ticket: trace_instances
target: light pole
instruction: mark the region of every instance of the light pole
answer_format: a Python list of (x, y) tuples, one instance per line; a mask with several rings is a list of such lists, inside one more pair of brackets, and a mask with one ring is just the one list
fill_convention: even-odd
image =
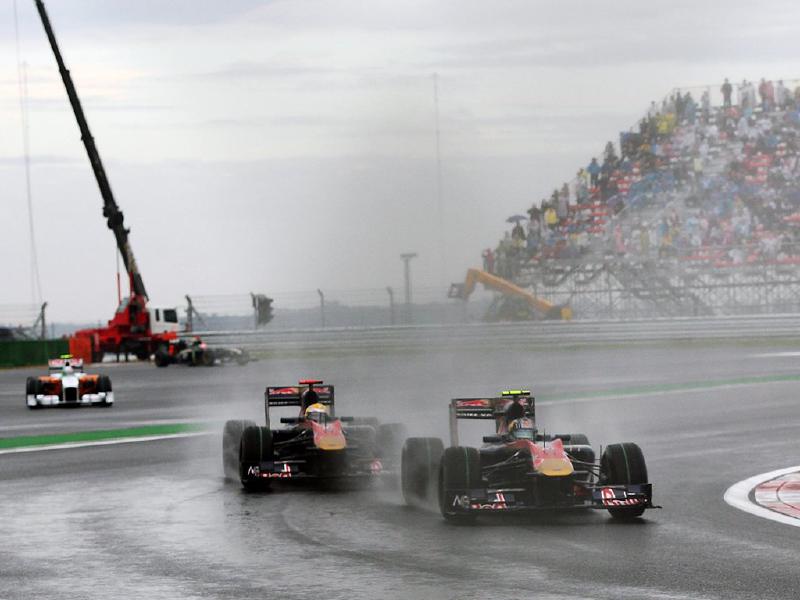
[(412, 306), (412, 295), (410, 273), (410, 262), (413, 258), (417, 257), (417, 253), (404, 253), (399, 256), (404, 262), (404, 274), (405, 296), (406, 319), (407, 323), (411, 323), (412, 319), (411, 304)]

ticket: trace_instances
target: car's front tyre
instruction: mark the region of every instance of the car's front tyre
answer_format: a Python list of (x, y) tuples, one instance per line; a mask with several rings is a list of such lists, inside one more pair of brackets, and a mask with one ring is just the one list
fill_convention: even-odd
[[(623, 443), (621, 444), (611, 444), (606, 447), (601, 458), (600, 473), (600, 483), (612, 485), (643, 484), (648, 483), (648, 475), (644, 456), (639, 446), (634, 443)], [(645, 510), (645, 506), (608, 507), (608, 511), (613, 519), (628, 520), (641, 516)]]
[(482, 479), (480, 457), (479, 451), (475, 448), (458, 446), (446, 448), (442, 457), (439, 475), (439, 502), (441, 514), (447, 521), (455, 523), (469, 523), (475, 520), (475, 513), (464, 512), (470, 508), (463, 503), (469, 503), (471, 490), (482, 487)]
[(243, 431), (241, 438), (239, 456), (239, 474), (242, 485), (248, 491), (261, 491), (269, 488), (269, 481), (261, 477), (261, 463), (273, 461), (272, 432), (268, 427), (248, 426)]
[(227, 420), (224, 426), (222, 434), (222, 457), (223, 473), (225, 478), (232, 481), (239, 481), (239, 454), (242, 435), (246, 427), (255, 427), (256, 423), (249, 420)]

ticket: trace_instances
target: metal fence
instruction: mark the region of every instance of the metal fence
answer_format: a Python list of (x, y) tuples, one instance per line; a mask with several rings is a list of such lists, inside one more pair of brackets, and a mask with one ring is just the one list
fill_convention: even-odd
[[(407, 324), (460, 322), (467, 318), (474, 318), (475, 311), (447, 300), (447, 288), (435, 286), (421, 286), (412, 288), (412, 303), (406, 305), (403, 286), (388, 286), (384, 288), (341, 289), (323, 289), (288, 292), (267, 292), (268, 296), (273, 299), (274, 318), (268, 327), (275, 328), (349, 327), (372, 327)], [(195, 315), (193, 322), (194, 330), (219, 330), (252, 329), (256, 326), (250, 294), (238, 294), (222, 295), (192, 294), (186, 297), (191, 300)]]
[(240, 345), (253, 351), (275, 351), (285, 355), (293, 352), (338, 354), (350, 352), (395, 351), (412, 351), (416, 349), (453, 348), (478, 352), (496, 347), (535, 351), (548, 351), (555, 348), (598, 344), (727, 341), (766, 340), (775, 341), (800, 339), (800, 315), (770, 315), (753, 317), (735, 317), (603, 320), (477, 324), (402, 327), (340, 328), (297, 330), (265, 330), (257, 332), (209, 332), (204, 334), (210, 341)]

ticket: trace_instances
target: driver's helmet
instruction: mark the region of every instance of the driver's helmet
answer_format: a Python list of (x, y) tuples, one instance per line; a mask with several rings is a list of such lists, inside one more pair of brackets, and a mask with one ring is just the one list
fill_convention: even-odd
[(525, 416), (525, 407), (518, 401), (515, 400), (508, 403), (504, 410), (504, 417), (507, 424), (510, 425), (512, 421), (521, 418)]
[(327, 407), (320, 403), (314, 403), (309, 406), (305, 409), (304, 416), (306, 420), (310, 420), (320, 422), (326, 419), (329, 415), (329, 411)]
[(319, 395), (314, 389), (310, 388), (302, 392), (301, 397), (301, 405), (304, 409), (310, 406), (319, 402)]
[(524, 439), (533, 441), (535, 439), (536, 429), (534, 421), (530, 418), (524, 417), (515, 419), (510, 423), (508, 431), (510, 436), (515, 439)]
[(62, 374), (66, 375), (70, 375), (73, 374), (74, 370), (73, 366), (69, 363), (66, 363), (64, 367), (62, 369)]

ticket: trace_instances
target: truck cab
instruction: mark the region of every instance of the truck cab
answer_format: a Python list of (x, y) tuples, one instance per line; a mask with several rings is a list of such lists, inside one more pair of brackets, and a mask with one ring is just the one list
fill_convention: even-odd
[(150, 326), (151, 334), (169, 333), (172, 332), (178, 333), (179, 329), (178, 310), (174, 307), (158, 307), (148, 306), (148, 310), (150, 317)]

